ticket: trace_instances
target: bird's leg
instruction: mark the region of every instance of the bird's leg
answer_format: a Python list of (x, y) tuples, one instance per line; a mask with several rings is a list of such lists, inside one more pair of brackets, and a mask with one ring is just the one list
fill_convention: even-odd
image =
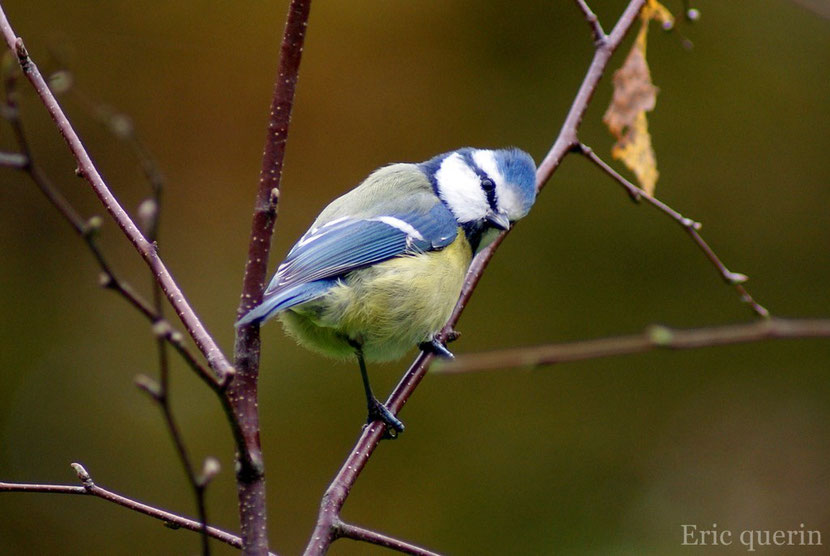
[(405, 430), (404, 424), (391, 413), (374, 395), (372, 391), (363, 355), (362, 347), (358, 344), (353, 343), (360, 368), (364, 388), (368, 407), (368, 412), (367, 425), (379, 420), (385, 424), (386, 432), (385, 437), (394, 439)]
[(445, 345), (434, 337), (432, 339), (421, 343), (418, 347), (423, 351), (428, 352), (447, 359), (453, 359), (456, 357)]

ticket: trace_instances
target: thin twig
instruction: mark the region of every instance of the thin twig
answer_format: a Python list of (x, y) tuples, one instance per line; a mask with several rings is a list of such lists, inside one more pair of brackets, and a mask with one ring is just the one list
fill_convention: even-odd
[(196, 357), (184, 342), (183, 335), (174, 329), (171, 324), (167, 321), (123, 279), (119, 278), (99, 247), (97, 241), (97, 232), (101, 225), (101, 219), (95, 216), (86, 221), (70, 204), (55, 186), (39, 165), (34, 162), (19, 113), (15, 75), (8, 74), (4, 80), (5, 102), (3, 115), (11, 127), (20, 151), (20, 156), (27, 162), (18, 169), (26, 172), (41, 192), (84, 241), (101, 270), (100, 285), (119, 294), (153, 324), (155, 334), (173, 346), (186, 362), (206, 384), (216, 391), (221, 391), (221, 385), (214, 376)]
[(440, 363), (431, 370), (435, 374), (459, 374), (498, 369), (529, 368), (566, 362), (587, 360), (650, 351), (656, 349), (685, 350), (779, 339), (830, 338), (830, 319), (793, 319), (771, 318), (742, 324), (692, 329), (677, 329), (659, 325), (651, 325), (640, 334), (565, 343), (507, 349), (460, 356), (452, 362)]
[(224, 385), (233, 377), (234, 369), (192, 308), (157, 252), (156, 246), (146, 239), (112, 193), (95, 166), (77, 134), (55, 98), (33, 60), (29, 56), (22, 40), (16, 36), (0, 6), (0, 31), (10, 49), (16, 53), (19, 64), (24, 74), (31, 83), (67, 144), (78, 164), (77, 173), (86, 179), (107, 210), (150, 268), (186, 329)]
[(578, 7), (583, 13), (587, 22), (591, 29), (595, 45), (597, 46), (602, 45), (606, 38), (605, 32), (603, 30), (598, 18), (584, 0), (575, 0)]
[[(182, 434), (174, 415), (170, 401), (170, 367), (166, 340), (157, 336), (156, 343), (159, 367), (159, 379), (158, 388), (143, 388), (159, 406), (179, 460), (182, 466), (194, 497), (201, 526), (201, 543), (203, 556), (210, 556), (207, 510), (205, 500), (207, 481), (199, 478), (194, 468)], [(162, 176), (148, 150), (143, 147), (130, 125), (127, 131), (122, 125), (121, 137), (127, 140), (132, 147), (151, 186), (152, 196), (143, 201), (139, 211), (144, 221), (145, 234), (149, 242), (157, 243), (159, 234), (164, 183)], [(164, 313), (163, 295), (159, 283), (153, 278), (151, 285), (153, 292), (153, 306), (157, 315), (162, 318)]]
[(670, 217), (686, 231), (712, 264), (717, 270), (726, 284), (734, 286), (740, 295), (743, 302), (747, 304), (757, 316), (765, 318), (769, 317), (769, 311), (754, 300), (742, 284), (747, 280), (747, 276), (739, 273), (731, 272), (719, 258), (698, 232), (701, 227), (700, 223), (685, 217), (661, 201), (655, 198), (636, 186), (617, 172), (605, 162), (589, 147), (580, 143), (573, 148), (624, 187), (631, 197), (637, 201), (643, 199)]
[[(174, 329), (163, 317), (162, 293), (158, 282), (153, 279), (153, 307), (148, 303), (125, 281), (118, 277), (97, 244), (97, 233), (101, 224), (100, 218), (94, 217), (86, 221), (74, 209), (37, 164), (33, 160), (21, 119), (17, 101), (16, 74), (10, 72), (5, 76), (4, 83), (6, 99), (3, 114), (11, 126), (21, 152), (18, 156), (26, 162), (18, 167), (27, 173), (39, 189), (83, 239), (101, 269), (100, 285), (119, 294), (152, 323), (158, 349), (160, 373), (160, 385), (143, 376), (137, 377), (137, 383), (159, 405), (180, 460), (184, 468), (195, 497), (202, 530), (202, 554), (209, 555), (205, 498), (204, 492), (207, 484), (205, 474), (199, 478), (193, 468), (180, 431), (174, 418), (169, 400), (169, 363), (166, 345), (172, 345), (199, 377), (219, 395), (228, 413), (232, 429), (238, 429), (224, 395), (224, 386), (195, 356), (185, 344), (182, 334)], [(150, 155), (132, 134), (135, 151), (144, 172), (150, 182), (153, 193), (150, 212), (145, 205), (143, 217), (148, 241), (154, 244), (157, 238), (162, 178)]]
[(439, 554), (429, 550), (378, 532), (351, 524), (341, 522), (336, 527), (336, 533), (338, 538), (348, 538), (353, 540), (360, 541), (385, 547), (399, 552), (416, 556), (440, 556)]
[[(198, 532), (202, 527), (200, 522), (170, 512), (153, 506), (148, 505), (118, 494), (95, 484), (85, 469), (80, 464), (74, 463), (72, 465), (83, 485), (63, 485), (16, 483), (0, 482), (0, 492), (31, 492), (84, 495), (91, 495), (160, 520), (173, 528), (181, 528)], [(237, 548), (241, 548), (242, 542), (240, 537), (212, 526), (208, 526), (207, 531), (209, 536)]]
[[(289, 6), (281, 45), (279, 65), (270, 109), (259, 183), (252, 220), (248, 252), (237, 316), (240, 317), (261, 301), (268, 269), (271, 240), (276, 220), (285, 148), (310, 10), (311, 0), (292, 0)], [(241, 427), (247, 449), (250, 455), (249, 461), (242, 460), (237, 469), (237, 481), (240, 518), (242, 526), (243, 550), (246, 555), (262, 554), (268, 549), (264, 467), (260, 443), (257, 388), (261, 345), (258, 325), (250, 325), (237, 328), (234, 347), (234, 364), (239, 373), (228, 389), (228, 397)]]
[[(537, 191), (541, 191), (563, 159), (578, 141), (577, 131), (585, 112), (611, 57), (636, 19), (646, 0), (632, 0), (623, 12), (611, 33), (596, 47), (594, 55), (557, 138), (552, 147), (537, 169), (536, 180)], [(322, 498), (317, 522), (305, 552), (306, 556), (324, 554), (337, 537), (335, 527), (340, 521), (340, 511), (357, 479), (382, 438), (385, 428), (379, 421), (364, 428), (353, 449), (330, 484)], [(443, 341), (450, 335), (474, 291), (484, 271), (508, 232), (502, 232), (495, 241), (476, 256), (467, 272), (461, 294), (451, 317), (437, 338)], [(421, 352), (406, 372), (386, 402), (387, 408), (395, 415), (401, 410), (425, 375), (433, 358), (431, 353)]]

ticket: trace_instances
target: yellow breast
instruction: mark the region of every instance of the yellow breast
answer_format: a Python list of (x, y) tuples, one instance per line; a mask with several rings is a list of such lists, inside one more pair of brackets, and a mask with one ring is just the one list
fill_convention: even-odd
[(323, 296), (279, 314), (287, 332), (301, 344), (313, 350), (335, 357), (350, 357), (355, 352), (348, 340), (362, 344), (366, 360), (389, 360), (398, 358), (418, 344), (431, 338), (448, 320), (462, 287), (464, 277), (471, 261), (472, 253), (463, 231), (459, 229), (456, 240), (443, 250), (399, 257), (347, 274), (338, 284)]

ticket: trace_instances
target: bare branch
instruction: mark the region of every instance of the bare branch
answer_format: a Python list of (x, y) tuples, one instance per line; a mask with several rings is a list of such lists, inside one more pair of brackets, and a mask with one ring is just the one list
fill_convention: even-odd
[[(279, 65), (271, 104), (259, 183), (252, 220), (248, 253), (237, 317), (241, 316), (261, 301), (267, 272), (272, 236), (276, 220), (285, 148), (310, 10), (311, 0), (292, 0), (289, 6), (281, 45)], [(268, 547), (264, 469), (260, 444), (257, 383), (260, 361), (260, 332), (257, 324), (237, 328), (234, 349), (234, 363), (239, 374), (228, 390), (228, 395), (235, 417), (240, 424), (248, 457), (240, 457), (237, 478), (240, 518), (242, 526), (243, 550), (245, 554), (264, 554)]]
[(748, 304), (751, 309), (757, 316), (765, 318), (770, 316), (768, 310), (755, 301), (742, 284), (749, 278), (745, 275), (730, 271), (719, 258), (698, 232), (701, 227), (700, 223), (685, 217), (661, 201), (649, 195), (622, 176), (606, 163), (590, 148), (583, 144), (579, 144), (574, 147), (575, 151), (580, 153), (624, 187), (629, 194), (635, 201), (644, 200), (670, 217), (686, 231), (720, 274), (726, 284), (734, 286), (740, 295), (743, 302)]
[(337, 527), (337, 534), (338, 538), (347, 538), (381, 546), (403, 553), (418, 556), (439, 556), (439, 554), (423, 548), (377, 532), (358, 526), (341, 522)]
[[(90, 495), (116, 504), (162, 521), (175, 528), (181, 528), (197, 532), (201, 530), (202, 526), (199, 522), (135, 500), (118, 494), (95, 484), (85, 469), (80, 464), (74, 463), (72, 465), (83, 485), (28, 484), (0, 482), (0, 492), (31, 492), (84, 495)], [(236, 548), (241, 548), (242, 544), (240, 537), (212, 526), (207, 526), (207, 532), (209, 536)]]
[(102, 271), (99, 281), (100, 285), (119, 294), (153, 324), (153, 329), (156, 336), (171, 344), (186, 362), (206, 384), (216, 391), (221, 392), (222, 386), (213, 375), (196, 357), (187, 346), (181, 333), (177, 331), (146, 301), (125, 281), (119, 278), (98, 246), (97, 235), (102, 220), (97, 216), (86, 220), (73, 208), (48, 177), (39, 165), (34, 162), (19, 114), (17, 100), (16, 79), (14, 75), (6, 75), (4, 81), (6, 99), (3, 114), (11, 126), (21, 152), (20, 156), (27, 162), (18, 169), (26, 172), (41, 192), (84, 241)]
[(575, 0), (578, 8), (583, 12), (586, 21), (590, 27), (592, 32), (595, 46), (601, 46), (607, 37), (597, 17), (584, 0)]
[(500, 350), (460, 356), (454, 361), (446, 363), (440, 362), (431, 370), (435, 374), (456, 374), (476, 372), (487, 370), (517, 368), (532, 368), (544, 365), (601, 358), (650, 351), (656, 349), (685, 350), (779, 339), (814, 338), (830, 338), (830, 319), (804, 320), (771, 318), (743, 324), (692, 329), (675, 329), (660, 325), (651, 325), (639, 334), (566, 343)]
[(0, 7), (0, 31), (10, 49), (17, 54), (17, 59), (24, 74), (31, 83), (70, 149), (78, 164), (77, 173), (86, 179), (107, 210), (147, 264), (162, 287), (165, 294), (189, 333), (223, 384), (234, 375), (234, 369), (208, 332), (159, 256), (156, 247), (146, 239), (112, 193), (96, 168), (80, 139), (55, 98), (34, 62), (29, 56), (22, 40), (16, 36), (7, 19), (2, 7)]
[[(565, 157), (578, 142), (577, 129), (613, 53), (618, 48), (627, 32), (633, 24), (646, 0), (631, 0), (612, 31), (601, 44), (597, 46), (591, 62), (558, 136), (551, 149), (537, 169), (536, 179), (537, 191), (541, 190)], [(336, 537), (334, 526), (340, 522), (340, 511), (357, 479), (382, 438), (384, 430), (383, 423), (376, 422), (365, 427), (356, 444), (327, 489), (321, 501), (317, 523), (305, 552), (306, 556), (324, 554)], [(468, 270), (461, 294), (452, 315), (438, 337), (442, 342), (449, 336), (473, 293), (485, 269), (508, 232), (502, 232), (495, 241), (476, 256)], [(431, 353), (421, 352), (406, 372), (386, 402), (386, 407), (395, 415), (401, 410), (425, 375), (433, 357)]]

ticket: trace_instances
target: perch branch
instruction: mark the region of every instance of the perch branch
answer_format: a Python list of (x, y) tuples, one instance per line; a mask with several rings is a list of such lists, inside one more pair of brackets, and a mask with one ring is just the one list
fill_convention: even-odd
[[(311, 4), (311, 0), (292, 0), (289, 6), (280, 51), (280, 57), (270, 110), (258, 188), (252, 220), (248, 252), (237, 318), (242, 316), (261, 301), (267, 273), (272, 236), (276, 220), (286, 143)], [(251, 455), (250, 461), (243, 460), (237, 470), (239, 510), (242, 527), (243, 548), (244, 554), (264, 554), (268, 547), (264, 468), (259, 436), (258, 395), (257, 389), (261, 347), (259, 325), (249, 325), (237, 328), (234, 347), (234, 363), (238, 371), (237, 379), (228, 388), (228, 397), (242, 429), (247, 449)]]
[[(198, 532), (202, 527), (200, 522), (137, 501), (133, 499), (123, 496), (95, 484), (86, 470), (80, 464), (74, 463), (72, 465), (83, 485), (28, 484), (0, 482), (0, 492), (31, 492), (65, 494), (87, 495), (97, 497), (162, 521), (172, 528), (181, 528)], [(242, 543), (240, 537), (209, 525), (207, 529), (208, 535), (229, 545), (241, 549)]]
[[(602, 35), (602, 40), (595, 40), (595, 51), (585, 76), (554, 144), (537, 169), (536, 180), (537, 192), (541, 190), (565, 157), (578, 142), (577, 129), (611, 57), (635, 21), (646, 0), (631, 0), (609, 35)], [(337, 537), (336, 526), (340, 521), (340, 511), (357, 479), (382, 438), (385, 427), (378, 421), (365, 427), (356, 444), (322, 497), (317, 523), (305, 552), (306, 556), (320, 555), (325, 553)], [(483, 273), (499, 246), (506, 236), (504, 231), (495, 241), (476, 256), (467, 273), (460, 297), (448, 322), (437, 337), (443, 342), (449, 336), (473, 293)], [(401, 410), (425, 375), (433, 357), (431, 353), (421, 352), (406, 372), (386, 402), (386, 406), (395, 416)], [(591, 25), (594, 34), (602, 27)], [(582, 6), (578, 3), (583, 14), (587, 15)]]
[(431, 371), (436, 374), (458, 374), (498, 369), (529, 368), (566, 362), (587, 360), (649, 351), (657, 349), (684, 350), (778, 339), (819, 338), (830, 338), (830, 319), (801, 320), (797, 319), (769, 318), (749, 323), (693, 329), (676, 329), (658, 325), (649, 326), (640, 334), (547, 345), (493, 351), (460, 356), (455, 361), (439, 364)]
[(651, 196), (618, 173), (598, 156), (590, 147), (580, 143), (574, 146), (574, 151), (581, 154), (625, 188), (629, 195), (636, 201), (644, 200), (671, 218), (686, 231), (695, 243), (717, 270), (726, 284), (734, 286), (740, 295), (743, 302), (747, 304), (757, 316), (765, 318), (769, 317), (768, 310), (755, 301), (742, 284), (749, 278), (745, 275), (730, 271), (706, 242), (699, 233), (701, 224), (684, 216), (661, 201)]
[(58, 103), (36, 65), (29, 55), (21, 38), (16, 36), (0, 5), (0, 30), (9, 48), (16, 54), (18, 62), (24, 74), (31, 83), (64, 139), (78, 164), (77, 173), (88, 182), (107, 210), (150, 268), (186, 329), (217, 375), (221, 383), (225, 384), (233, 377), (234, 369), (208, 332), (159, 256), (155, 245), (147, 240), (112, 193), (95, 166), (77, 134)]

